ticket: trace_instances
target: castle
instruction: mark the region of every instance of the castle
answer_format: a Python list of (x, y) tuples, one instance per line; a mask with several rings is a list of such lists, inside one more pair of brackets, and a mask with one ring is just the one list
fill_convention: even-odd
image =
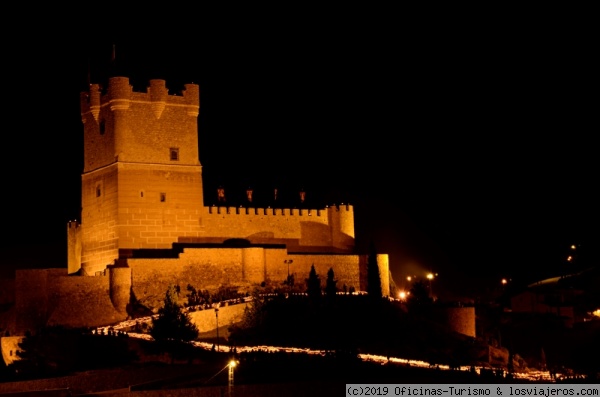
[[(298, 280), (305, 280), (313, 264), (323, 283), (329, 269), (333, 268), (338, 288), (360, 291), (367, 290), (367, 255), (355, 253), (354, 207), (348, 204), (313, 208), (252, 207), (252, 190), (247, 191), (247, 205), (232, 207), (224, 200), (215, 205), (205, 205), (202, 173), (198, 145), (198, 118), (200, 107), (200, 87), (195, 84), (186, 84), (181, 93), (170, 93), (164, 80), (150, 80), (146, 92), (135, 92), (127, 77), (110, 77), (107, 87), (91, 83), (88, 91), (81, 93), (80, 104), (84, 138), (84, 167), (81, 179), (81, 220), (67, 223), (68, 257), (67, 269), (17, 270), (15, 281), (15, 319), (13, 332), (20, 334), (44, 325), (93, 326), (105, 325), (126, 319), (128, 304), (134, 301), (155, 311), (161, 305), (168, 285), (173, 284), (211, 290), (226, 285), (243, 289), (258, 285), (281, 284), (291, 274)], [(376, 254), (383, 294), (390, 295), (389, 258), (387, 254)], [(224, 198), (224, 191), (219, 191), (219, 198)]]

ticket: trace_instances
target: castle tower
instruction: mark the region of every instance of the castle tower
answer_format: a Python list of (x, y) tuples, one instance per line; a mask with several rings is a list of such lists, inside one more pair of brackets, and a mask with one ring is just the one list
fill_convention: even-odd
[[(203, 205), (202, 167), (199, 161), (198, 144), (199, 85), (187, 83), (181, 95), (170, 95), (164, 80), (151, 80), (146, 92), (134, 92), (127, 77), (111, 77), (105, 93), (98, 84), (91, 84), (89, 91), (81, 94), (81, 115), (84, 128), (84, 168), (82, 176), (81, 253), (81, 267), (83, 275), (93, 275), (105, 269), (128, 250), (144, 248), (168, 248), (181, 236), (197, 237), (200, 232), (200, 217)], [(70, 263), (69, 269), (78, 268)]]

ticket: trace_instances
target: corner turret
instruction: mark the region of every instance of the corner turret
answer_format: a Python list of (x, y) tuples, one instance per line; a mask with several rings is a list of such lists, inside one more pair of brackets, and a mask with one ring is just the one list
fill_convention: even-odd
[(150, 98), (152, 110), (156, 119), (159, 119), (166, 106), (166, 102), (168, 94), (168, 90), (166, 87), (166, 82), (163, 80), (153, 79), (155, 80), (150, 80), (150, 86), (148, 87), (148, 91), (150, 95)]
[(184, 86), (185, 88), (183, 92), (183, 96), (188, 104), (188, 112), (187, 112), (189, 116), (198, 117), (199, 113), (200, 103), (200, 90), (198, 84), (185, 84)]

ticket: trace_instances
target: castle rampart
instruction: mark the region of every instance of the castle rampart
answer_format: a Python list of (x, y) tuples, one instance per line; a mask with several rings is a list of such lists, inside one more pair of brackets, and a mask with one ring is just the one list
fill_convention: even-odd
[(8, 366), (18, 359), (18, 352), (21, 351), (19, 344), (23, 341), (24, 337), (22, 336), (14, 336), (10, 337), (0, 337), (0, 348), (4, 364)]
[(475, 338), (476, 336), (476, 315), (474, 306), (448, 306), (444, 305), (437, 308), (435, 313), (441, 323), (446, 324), (452, 331)]
[[(214, 291), (221, 285), (235, 286), (247, 291), (249, 287), (265, 282), (280, 285), (286, 280), (289, 272), (294, 278), (297, 285), (304, 286), (313, 264), (324, 288), (328, 270), (333, 268), (338, 290), (345, 290), (367, 291), (366, 271), (360, 271), (366, 264), (367, 260), (366, 256), (347, 254), (290, 254), (285, 248), (269, 247), (223, 248), (199, 248), (185, 248), (178, 258), (163, 258), (159, 259), (131, 258), (126, 261), (132, 270), (133, 292), (140, 303), (151, 308), (158, 308), (164, 300), (164, 294), (169, 285), (179, 285), (182, 290), (189, 284), (198, 290)], [(382, 289), (385, 296), (389, 295), (389, 288), (385, 281), (389, 276), (389, 266), (387, 254), (380, 254), (377, 259), (382, 277)]]
[(67, 245), (68, 243), (67, 252), (67, 259), (68, 263), (67, 265), (69, 274), (77, 273), (81, 269), (82, 257), (81, 259), (82, 249), (82, 237), (81, 230), (79, 222), (75, 221), (69, 221), (67, 225)]
[(110, 277), (106, 275), (94, 277), (67, 276), (67, 269), (29, 269), (16, 271), (15, 284), (15, 333), (22, 335), (27, 331), (34, 332), (41, 327), (48, 325), (61, 325), (73, 327), (90, 327), (104, 325), (122, 321), (126, 318), (126, 314), (117, 312), (111, 302), (109, 286)]
[(16, 333), (23, 336), (26, 330), (32, 331), (36, 330), (40, 325), (45, 324), (48, 317), (48, 279), (49, 273), (56, 269), (28, 270), (17, 270), (15, 274), (15, 310), (16, 314), (15, 323)]
[(377, 254), (377, 262), (381, 283), (383, 296), (390, 296), (390, 288), (389, 288), (391, 280), (390, 281), (389, 258), (388, 254)]
[(127, 306), (130, 302), (132, 281), (131, 268), (120, 266), (113, 266), (108, 269), (109, 275), (110, 288), (109, 290), (110, 298), (114, 308), (120, 313), (126, 315), (127, 313)]
[[(219, 328), (227, 327), (243, 320), (244, 313), (247, 307), (253, 303), (251, 302), (242, 303), (231, 305), (218, 307), (218, 324)], [(212, 331), (216, 329), (217, 323), (217, 316), (215, 313), (215, 308), (189, 312), (190, 319), (197, 327), (200, 333)]]
[(52, 303), (51, 309), (48, 313), (47, 325), (64, 325), (72, 327), (91, 327), (111, 324), (125, 320), (127, 315), (116, 310), (111, 300), (110, 291), (110, 276), (107, 271), (103, 276), (93, 277), (69, 276), (64, 275), (52, 279), (52, 286), (48, 288), (49, 299)]
[[(230, 238), (243, 238), (255, 243), (280, 242), (284, 240), (289, 244), (295, 241), (295, 246), (289, 245), (289, 251), (302, 250), (302, 246), (312, 249), (320, 247), (331, 252), (340, 252), (352, 253), (354, 248), (353, 205), (331, 206), (323, 209), (276, 208), (217, 207), (204, 207), (204, 216), (201, 220), (202, 232), (196, 242), (202, 242), (203, 236), (222, 237), (223, 241)], [(191, 238), (184, 241), (192, 241)]]

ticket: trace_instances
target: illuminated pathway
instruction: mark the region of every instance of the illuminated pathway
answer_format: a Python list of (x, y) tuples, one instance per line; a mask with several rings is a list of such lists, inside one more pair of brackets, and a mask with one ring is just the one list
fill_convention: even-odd
[[(424, 361), (391, 357), (388, 358), (384, 356), (367, 354), (358, 354), (359, 358), (364, 361), (378, 362), (384, 364), (388, 362), (397, 364), (401, 364), (413, 367), (428, 368), (434, 368), (442, 370), (450, 370), (449, 365), (442, 365), (432, 364)], [(274, 352), (300, 353), (320, 355), (325, 356), (327, 352), (323, 350), (313, 350), (306, 348), (268, 346), (264, 346), (235, 347), (236, 352), (251, 352), (255, 351)], [(531, 370), (528, 372), (513, 372), (512, 376), (517, 380), (538, 381), (550, 383), (556, 382), (551, 377), (548, 371)], [(157, 317), (157, 315), (128, 320), (112, 326), (98, 327), (97, 331), (107, 335), (109, 329), (116, 331), (133, 328), (138, 323), (150, 323), (153, 317)], [(149, 334), (126, 332), (129, 337), (152, 341), (154, 340)], [(194, 341), (192, 345), (208, 350), (212, 350), (214, 343), (200, 342)], [(479, 366), (474, 366), (476, 373), (481, 375), (482, 370), (491, 369)], [(471, 366), (463, 366), (452, 370), (471, 371)], [(230, 352), (229, 346), (221, 346), (222, 352)], [(562, 378), (564, 374), (556, 373), (556, 379)]]

